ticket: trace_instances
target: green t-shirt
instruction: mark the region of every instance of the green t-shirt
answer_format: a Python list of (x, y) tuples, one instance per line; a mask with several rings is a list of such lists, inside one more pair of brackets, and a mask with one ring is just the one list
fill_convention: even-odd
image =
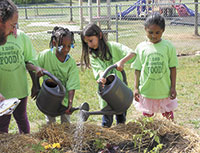
[[(104, 71), (110, 66), (114, 64), (126, 56), (128, 53), (133, 52), (134, 52), (133, 50), (122, 44), (115, 42), (108, 42), (108, 46), (110, 50), (112, 57), (113, 58), (109, 61), (103, 61), (99, 58), (94, 58), (91, 54), (90, 57), (90, 61), (94, 76), (97, 81), (100, 76), (99, 77), (99, 72), (103, 72)], [(122, 76), (121, 72), (116, 70), (117, 69), (114, 69), (109, 73), (113, 73), (117, 75), (121, 80), (123, 79)], [(106, 106), (107, 105), (105, 101), (104, 103), (101, 98), (100, 100), (100, 107), (102, 108)], [(133, 62), (135, 58), (130, 59), (127, 63), (131, 63)]]
[[(63, 105), (67, 107), (68, 105), (68, 91), (73, 90), (80, 89), (80, 87), (79, 72), (75, 61), (70, 55), (70, 57), (67, 61), (63, 63), (58, 60), (55, 54), (55, 49), (52, 51), (48, 49), (41, 52), (39, 53), (38, 58), (38, 62), (39, 66), (45, 69), (59, 79), (64, 87), (66, 88), (66, 94), (63, 103)], [(48, 77), (46, 76), (44, 76), (44, 79)]]
[[(109, 61), (103, 61), (99, 58), (94, 58), (91, 54), (90, 57), (90, 61), (94, 76), (97, 81), (99, 77), (99, 72), (103, 71), (110, 66), (114, 64), (123, 58), (129, 53), (134, 51), (126, 46), (116, 42), (108, 42), (108, 46), (110, 50), (112, 57), (113, 58)], [(112, 73), (118, 74), (117, 75), (121, 80), (122, 78), (121, 72), (120, 72), (115, 69), (113, 69)], [(127, 63), (131, 63), (133, 62), (135, 58), (130, 59)]]
[(35, 51), (31, 42), (27, 35), (23, 32), (19, 30), (17, 30), (17, 38), (15, 38), (12, 34), (8, 36), (7, 41), (8, 42), (4, 45), (0, 46), (0, 92), (6, 99), (14, 97), (19, 98), (23, 98), (27, 96), (28, 96), (28, 89), (27, 74), (25, 64), (25, 62), (29, 62), (35, 58)]
[(166, 40), (162, 40), (158, 43), (154, 44), (150, 42), (146, 41), (139, 44), (136, 48), (136, 52), (137, 56), (135, 61), (132, 65), (134, 69), (139, 70), (141, 71), (139, 85), (139, 91), (142, 96), (147, 98), (156, 99), (160, 99), (169, 97), (170, 89), (171, 85), (170, 72), (170, 68), (175, 67), (177, 67), (178, 63), (178, 60), (176, 55), (176, 51), (175, 47), (168, 41)]

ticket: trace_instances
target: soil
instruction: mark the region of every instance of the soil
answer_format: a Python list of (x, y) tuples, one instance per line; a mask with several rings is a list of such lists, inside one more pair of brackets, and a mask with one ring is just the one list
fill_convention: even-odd
[[(81, 123), (66, 125), (68, 124), (58, 124), (44, 125), (40, 130), (40, 131), (33, 134), (28, 135), (10, 134), (0, 134), (0, 152), (17, 153), (23, 153), (25, 152), (30, 153), (35, 152), (52, 153), (56, 152), (65, 153), (128, 153), (151, 152), (158, 152), (167, 153), (176, 152), (187, 153), (200, 152), (200, 141), (199, 136), (194, 133), (189, 129), (185, 128), (163, 118), (156, 117), (154, 118), (140, 118), (134, 122), (130, 122), (126, 124), (122, 124), (108, 128), (103, 128), (95, 124), (87, 123)], [(60, 147), (56, 147), (57, 144)]]

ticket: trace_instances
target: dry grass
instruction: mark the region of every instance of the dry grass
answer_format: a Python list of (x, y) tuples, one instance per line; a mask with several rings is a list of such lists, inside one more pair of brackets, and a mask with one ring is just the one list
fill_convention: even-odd
[[(75, 134), (77, 131), (77, 124), (73, 124), (69, 125), (63, 124), (62, 125), (58, 124), (46, 125), (41, 128), (40, 131), (31, 135), (5, 134), (0, 134), (0, 152), (17, 153), (22, 153), (24, 152), (31, 153), (35, 151), (33, 145), (42, 144), (45, 142), (45, 144), (50, 144), (59, 143), (62, 147), (56, 151), (61, 152), (74, 152), (74, 148), (74, 147), (79, 148), (75, 152), (97, 152), (100, 150), (95, 143), (98, 139), (105, 147), (100, 149), (105, 149), (108, 143), (113, 146), (117, 146), (118, 148), (115, 152), (133, 152), (137, 153), (140, 147), (140, 151), (143, 152), (145, 148), (151, 148), (157, 145), (153, 142), (149, 134), (144, 134), (142, 137), (142, 143), (139, 147), (137, 144), (134, 148), (134, 141), (133, 136), (144, 133), (145, 130), (149, 130), (156, 131), (160, 139), (160, 141), (163, 145), (161, 152), (170, 152), (193, 153), (200, 152), (200, 140), (198, 135), (197, 135), (189, 129), (185, 128), (165, 119), (162, 117), (156, 116), (152, 122), (146, 122), (144, 118), (140, 118), (134, 122), (130, 122), (125, 125), (118, 125), (111, 128), (103, 128), (95, 124), (87, 123), (83, 123), (83, 128), (81, 132), (81, 136), (77, 139), (75, 138)], [(52, 152), (52, 150), (44, 150), (41, 152)], [(43, 145), (38, 145), (38, 148)], [(142, 124), (143, 128), (140, 128)], [(78, 141), (78, 146), (80, 147), (76, 146)]]

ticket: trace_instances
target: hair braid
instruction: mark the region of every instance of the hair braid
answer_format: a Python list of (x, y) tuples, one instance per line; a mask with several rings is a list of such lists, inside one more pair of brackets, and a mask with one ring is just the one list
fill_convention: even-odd
[(60, 27), (55, 26), (57, 27), (53, 27), (55, 28), (53, 29), (51, 38), (49, 46), (51, 47), (49, 48), (53, 48), (54, 47), (53, 42), (57, 42), (55, 43), (59, 46), (63, 45), (62, 44), (63, 37), (68, 36), (66, 37), (70, 37), (72, 46), (75, 42), (74, 37), (74, 33), (68, 30), (70, 29), (66, 28)]

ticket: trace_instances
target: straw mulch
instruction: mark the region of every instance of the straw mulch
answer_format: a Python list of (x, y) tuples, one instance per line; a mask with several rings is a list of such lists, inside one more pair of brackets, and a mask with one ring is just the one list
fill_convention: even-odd
[[(44, 144), (60, 144), (60, 147), (56, 149), (57, 152), (70, 153), (76, 152), (99, 153), (135, 153), (142, 152), (146, 149), (149, 151), (156, 147), (158, 143), (154, 141), (150, 134), (143, 132), (148, 130), (152, 131), (156, 131), (160, 139), (160, 144), (163, 144), (162, 148), (160, 152), (173, 153), (177, 152), (186, 153), (195, 153), (200, 152), (200, 140), (199, 135), (195, 133), (189, 129), (185, 128), (163, 118), (155, 117), (153, 122), (147, 122), (140, 118), (135, 122), (130, 122), (125, 125), (118, 125), (111, 128), (103, 128), (94, 124), (88, 123), (84, 123), (82, 127), (81, 124), (73, 124), (69, 125), (63, 124), (62, 125), (58, 124), (46, 125), (41, 128), (40, 131), (31, 135), (7, 134), (0, 134), (0, 152), (12, 153), (16, 153), (49, 152), (47, 153), (53, 152), (54, 149), (50, 148), (44, 149)], [(141, 141), (136, 141), (135, 136), (141, 136)]]

